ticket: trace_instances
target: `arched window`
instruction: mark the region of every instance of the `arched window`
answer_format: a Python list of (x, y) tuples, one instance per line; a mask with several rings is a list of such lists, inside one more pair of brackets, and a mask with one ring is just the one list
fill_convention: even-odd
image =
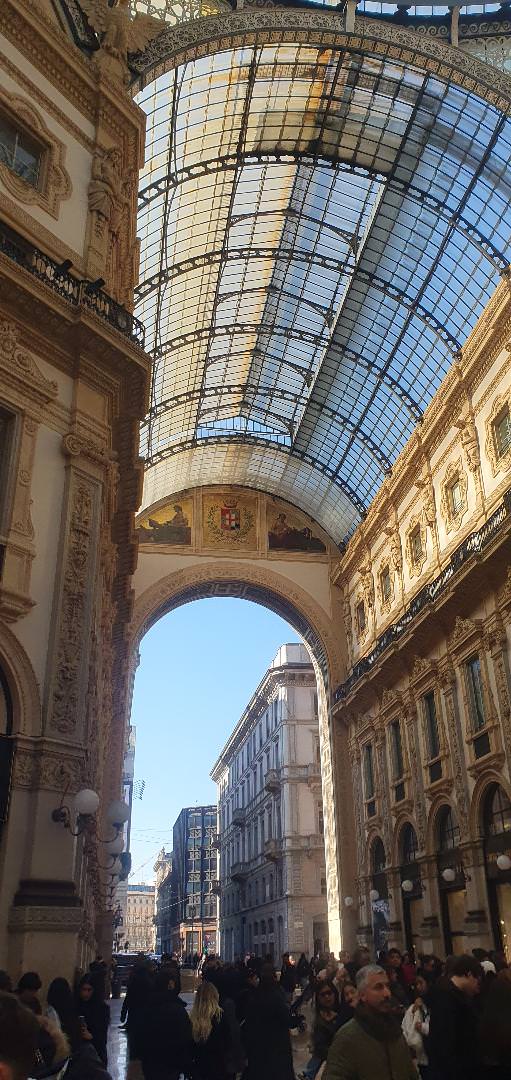
[(371, 868), (373, 874), (378, 874), (384, 871), (386, 866), (386, 858), (384, 846), (382, 840), (379, 838), (374, 841), (371, 852)]
[(403, 827), (401, 834), (401, 841), (400, 845), (401, 857), (401, 862), (405, 864), (416, 862), (418, 851), (418, 844), (415, 830), (410, 823), (406, 823)]
[(485, 832), (487, 836), (497, 836), (511, 830), (511, 803), (503, 788), (499, 785), (495, 785), (488, 794), (485, 802), (484, 825)]
[(437, 819), (437, 839), (439, 852), (445, 852), (450, 851), (458, 847), (460, 842), (460, 829), (452, 809), (450, 806), (443, 806), (439, 812)]

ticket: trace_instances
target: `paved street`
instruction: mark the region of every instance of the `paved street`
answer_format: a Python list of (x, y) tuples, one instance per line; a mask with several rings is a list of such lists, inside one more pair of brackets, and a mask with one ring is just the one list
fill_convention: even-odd
[[(108, 1051), (108, 1068), (113, 1080), (143, 1080), (142, 1071), (138, 1062), (128, 1065), (127, 1054), (127, 1041), (126, 1036), (120, 1025), (120, 1013), (122, 1005), (122, 1000), (110, 1000), (111, 1018)], [(308, 1058), (307, 1041), (309, 1035), (292, 1034), (292, 1041), (294, 1053), (295, 1071), (300, 1072)], [(183, 993), (182, 996), (190, 1008), (193, 998), (193, 993)]]

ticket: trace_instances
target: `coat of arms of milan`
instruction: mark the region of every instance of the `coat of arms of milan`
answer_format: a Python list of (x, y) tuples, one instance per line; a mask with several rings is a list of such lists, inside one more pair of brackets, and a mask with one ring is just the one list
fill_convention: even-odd
[(220, 520), (222, 530), (230, 532), (239, 531), (241, 524), (241, 513), (234, 503), (228, 503), (221, 507)]

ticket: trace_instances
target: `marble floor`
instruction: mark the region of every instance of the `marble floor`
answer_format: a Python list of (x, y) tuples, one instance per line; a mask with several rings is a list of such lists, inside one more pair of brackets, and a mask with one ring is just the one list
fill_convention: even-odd
[[(111, 1019), (108, 1043), (108, 1068), (113, 1080), (143, 1080), (143, 1073), (139, 1062), (128, 1062), (126, 1035), (120, 1024), (120, 1014), (123, 1000), (116, 999), (109, 1002), (111, 1013)], [(303, 1068), (309, 1056), (307, 1046), (308, 1036), (292, 1033), (292, 1039), (295, 1069), (297, 1073)], [(185, 993), (181, 995), (190, 1007), (194, 995)]]

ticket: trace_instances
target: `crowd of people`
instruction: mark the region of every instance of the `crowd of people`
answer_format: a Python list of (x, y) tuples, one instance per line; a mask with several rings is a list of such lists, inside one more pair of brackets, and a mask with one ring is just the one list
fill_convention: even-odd
[[(127, 1033), (130, 1062), (138, 1062), (146, 1080), (295, 1080), (291, 1030), (308, 1030), (310, 1056), (297, 1080), (422, 1080), (511, 1080), (511, 970), (504, 955), (475, 949), (472, 955), (451, 956), (443, 963), (433, 956), (416, 957), (392, 948), (374, 961), (367, 949), (358, 948), (351, 957), (347, 952), (308, 959), (303, 953), (297, 962), (286, 952), (278, 974), (271, 959), (248, 956), (234, 964), (223, 964), (218, 957), (207, 957), (201, 966), (201, 979), (189, 1010), (181, 995), (181, 969), (175, 957), (165, 956), (158, 964), (141, 956), (131, 970), (120, 1019)], [(107, 988), (106, 965), (98, 959), (72, 989), (63, 977), (53, 979), (44, 998), (38, 973), (25, 972), (14, 989), (6, 972), (0, 972), (0, 1080), (40, 1080), (51, 1077), (69, 1080), (109, 1080), (107, 1046), (110, 1009), (105, 999)]]

